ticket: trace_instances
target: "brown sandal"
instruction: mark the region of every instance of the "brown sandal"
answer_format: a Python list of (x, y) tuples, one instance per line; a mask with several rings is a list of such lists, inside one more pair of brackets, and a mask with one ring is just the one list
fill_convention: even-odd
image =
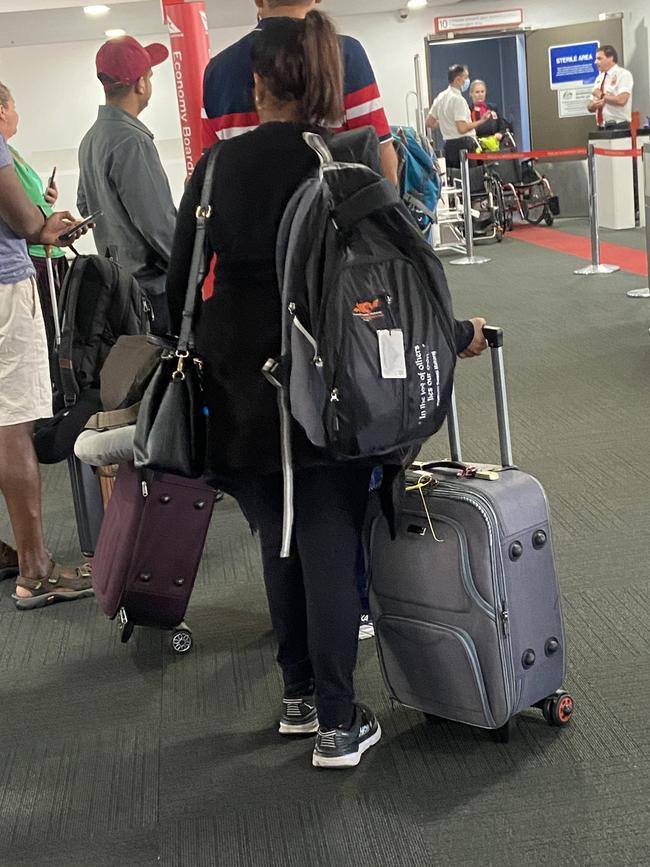
[(19, 565), (17, 552), (10, 546), (0, 540), (0, 580), (16, 577), (19, 573)]
[(29, 590), (32, 596), (24, 597), (12, 594), (17, 608), (21, 610), (29, 610), (64, 601), (69, 601), (94, 595), (91, 578), (91, 571), (88, 565), (76, 568), (74, 575), (65, 575), (61, 565), (52, 560), (49, 574), (43, 578), (27, 578), (19, 576), (15, 586)]

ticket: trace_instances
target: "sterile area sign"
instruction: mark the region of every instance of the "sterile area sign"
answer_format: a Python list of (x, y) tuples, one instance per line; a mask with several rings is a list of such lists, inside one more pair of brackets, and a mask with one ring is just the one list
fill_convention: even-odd
[(598, 41), (555, 46), (549, 46), (550, 88), (557, 90), (582, 85), (586, 86), (594, 83), (598, 74), (598, 70), (595, 64), (595, 56), (600, 44)]

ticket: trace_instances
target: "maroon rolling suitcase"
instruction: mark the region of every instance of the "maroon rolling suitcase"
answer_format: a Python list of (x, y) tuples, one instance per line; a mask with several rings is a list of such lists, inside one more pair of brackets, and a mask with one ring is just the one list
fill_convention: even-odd
[(198, 569), (217, 493), (203, 481), (140, 470), (125, 464), (120, 467), (102, 525), (93, 563), (93, 586), (100, 605), (109, 618), (120, 618), (123, 642), (128, 641), (136, 625), (172, 630), (172, 648), (179, 653), (190, 651), (192, 644), (191, 631), (183, 621)]

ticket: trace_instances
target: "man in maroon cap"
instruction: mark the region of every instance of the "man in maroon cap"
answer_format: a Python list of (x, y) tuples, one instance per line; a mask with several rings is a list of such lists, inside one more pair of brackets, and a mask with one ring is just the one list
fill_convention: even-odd
[(161, 63), (168, 57), (169, 50), (162, 44), (143, 46), (133, 37), (125, 36), (105, 42), (96, 55), (97, 76), (105, 90), (107, 104), (100, 106), (97, 120), (83, 138), (79, 150), (80, 175), (77, 202), (81, 215), (87, 215), (100, 209), (104, 216), (98, 217), (94, 236), (99, 254), (110, 251), (127, 271), (133, 274), (148, 296), (153, 312), (152, 331), (165, 334), (169, 323), (165, 287), (166, 274), (170, 259), (176, 216), (170, 187), (150, 130), (137, 118), (149, 103), (152, 92), (152, 67)]

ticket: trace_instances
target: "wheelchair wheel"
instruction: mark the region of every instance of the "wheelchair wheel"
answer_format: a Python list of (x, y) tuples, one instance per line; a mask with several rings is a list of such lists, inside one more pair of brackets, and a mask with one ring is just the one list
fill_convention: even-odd
[(547, 226), (549, 227), (553, 226), (554, 222), (554, 217), (551, 211), (547, 208), (544, 215), (544, 220)]
[(506, 206), (502, 187), (497, 178), (491, 175), (485, 180), (492, 197), (493, 209), (493, 217), (495, 224), (495, 236), (497, 241), (500, 242), (508, 228), (507, 222), (508, 210)]
[(508, 219), (510, 215), (509, 211), (506, 205), (505, 199), (502, 188), (498, 183), (496, 189), (496, 194), (495, 199), (497, 207), (498, 219), (499, 226), (501, 230), (502, 235), (506, 233), (509, 229)]
[(529, 207), (528, 200), (522, 200), (522, 210), (525, 221), (532, 225), (539, 225), (545, 217), (545, 208), (540, 205)]
[(548, 209), (544, 192), (541, 183), (529, 186), (526, 197), (522, 197), (521, 203), (524, 219), (530, 224), (535, 225), (539, 225), (545, 218)]

